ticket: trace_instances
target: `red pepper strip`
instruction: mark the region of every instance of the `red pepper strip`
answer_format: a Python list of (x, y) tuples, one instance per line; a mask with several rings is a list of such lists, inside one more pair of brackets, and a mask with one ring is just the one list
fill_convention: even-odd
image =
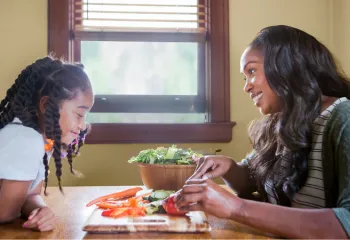
[(134, 207), (136, 208), (131, 208), (129, 211), (129, 215), (136, 216), (144, 216), (145, 214), (145, 209), (142, 207)]
[(102, 216), (109, 217), (113, 217), (115, 218), (124, 216), (128, 215), (128, 208), (114, 208), (116, 209), (107, 210), (102, 212)]

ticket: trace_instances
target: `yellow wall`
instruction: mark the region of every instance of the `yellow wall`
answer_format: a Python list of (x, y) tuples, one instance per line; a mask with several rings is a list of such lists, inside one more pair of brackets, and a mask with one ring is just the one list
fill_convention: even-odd
[(344, 70), (350, 76), (350, 13), (350, 0), (333, 0), (333, 14), (334, 18), (333, 19), (333, 36), (334, 52), (337, 57), (338, 61), (341, 63)]
[[(350, 51), (349, 46), (346, 50), (348, 54), (343, 51), (346, 42), (350, 42), (349, 29), (346, 33), (342, 32), (350, 23), (350, 19), (345, 13), (350, 11), (348, 0), (335, 0), (334, 9), (331, 0), (230, 0), (230, 49), (231, 71), (231, 119), (237, 123), (233, 130), (233, 139), (231, 143), (221, 144), (187, 144), (178, 146), (189, 147), (196, 149), (222, 148), (223, 154), (231, 156), (238, 161), (249, 151), (249, 146), (246, 131), (249, 122), (253, 119), (259, 117), (259, 113), (250, 100), (243, 92), (243, 80), (239, 73), (239, 62), (240, 56), (245, 47), (260, 29), (268, 25), (285, 24), (300, 28), (315, 36), (328, 46), (333, 47), (333, 38), (338, 51), (342, 61), (349, 60)], [(47, 17), (46, 13), (47, 5), (46, 0), (0, 0), (0, 28), (1, 32), (0, 45), (1, 59), (0, 84), (2, 97), (6, 90), (14, 80), (15, 77), (25, 65), (46, 54), (47, 44)], [(63, 179), (63, 185), (128, 185), (141, 183), (136, 167), (127, 164), (126, 160), (143, 149), (158, 146), (158, 144), (120, 144), (118, 145), (88, 145), (83, 148), (81, 157), (75, 163), (75, 167), (85, 174), (85, 179), (78, 179), (71, 176), (66, 169)], [(50, 179), (51, 184), (56, 184), (53, 170)], [(342, 18), (337, 15), (338, 11), (342, 13)], [(347, 38), (341, 39), (337, 36), (346, 36)], [(347, 10), (343, 9), (344, 5), (347, 5)]]
[(23, 67), (29, 64), (37, 58), (44, 56), (47, 52), (47, 0), (35, 0), (31, 1), (13, 0), (0, 0), (0, 74), (0, 97), (3, 98), (7, 89), (13, 84), (15, 78), (19, 74)]

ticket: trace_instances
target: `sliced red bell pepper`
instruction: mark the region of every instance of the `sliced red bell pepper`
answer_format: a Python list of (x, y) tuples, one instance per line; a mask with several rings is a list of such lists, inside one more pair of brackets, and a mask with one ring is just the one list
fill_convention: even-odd
[(108, 217), (112, 217), (116, 218), (124, 216), (127, 216), (128, 214), (128, 210), (130, 209), (126, 208), (114, 208), (116, 209), (107, 210), (102, 212), (102, 216)]

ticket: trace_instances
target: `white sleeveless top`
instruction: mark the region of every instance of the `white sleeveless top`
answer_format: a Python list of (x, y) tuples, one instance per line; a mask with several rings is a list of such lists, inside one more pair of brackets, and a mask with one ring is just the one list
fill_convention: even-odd
[[(43, 136), (33, 129), (19, 124), (9, 124), (0, 130), (0, 179), (24, 181), (33, 181), (31, 185), (30, 190), (36, 187), (41, 181), (45, 179), (45, 167), (43, 163), (43, 158), (45, 153)], [(21, 123), (21, 121), (16, 117), (12, 123)], [(52, 154), (48, 153), (48, 162)]]

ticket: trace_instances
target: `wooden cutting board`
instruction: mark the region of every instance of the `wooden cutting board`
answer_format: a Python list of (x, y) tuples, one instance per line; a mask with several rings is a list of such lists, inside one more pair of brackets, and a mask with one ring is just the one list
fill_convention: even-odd
[(102, 210), (98, 209), (95, 209), (86, 221), (83, 227), (83, 230), (89, 232), (102, 232), (106, 233), (117, 232), (139, 232), (144, 231), (167, 232), (207, 232), (211, 230), (211, 229), (206, 216), (204, 212), (198, 211), (194, 211), (189, 213), (185, 216), (172, 216), (165, 214), (158, 214), (148, 215), (140, 217), (132, 217), (110, 218), (101, 216)]

